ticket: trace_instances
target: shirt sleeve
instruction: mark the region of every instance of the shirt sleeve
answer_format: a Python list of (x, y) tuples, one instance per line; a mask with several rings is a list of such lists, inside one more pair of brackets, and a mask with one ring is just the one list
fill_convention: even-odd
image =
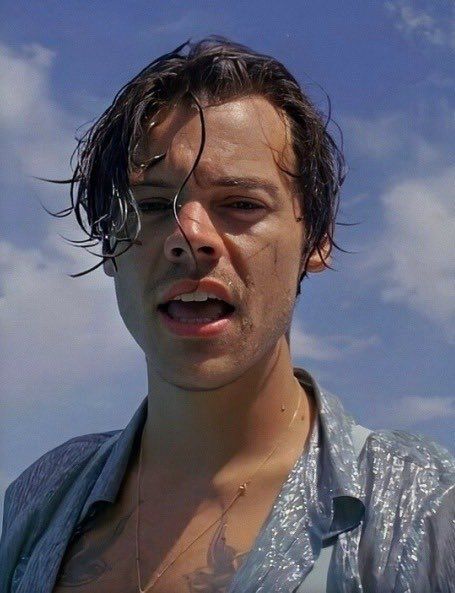
[(6, 490), (4, 496), (3, 510), (2, 527), (1, 537), (0, 542), (4, 539), (4, 536), (7, 530), (10, 520), (11, 496), (12, 484), (10, 484)]
[[(455, 484), (453, 483), (440, 494), (428, 496), (418, 522), (411, 531), (408, 540), (407, 553), (403, 559), (402, 570), (397, 583), (396, 591), (404, 591), (403, 586), (411, 586), (410, 590), (420, 593), (455, 593)], [(413, 541), (420, 542), (420, 545), (413, 545)]]
[(455, 484), (453, 484), (444, 494), (441, 498), (434, 512), (429, 509), (428, 520), (425, 527), (427, 535), (427, 547), (429, 563), (428, 569), (430, 576), (430, 590), (435, 592), (448, 593), (455, 591)]

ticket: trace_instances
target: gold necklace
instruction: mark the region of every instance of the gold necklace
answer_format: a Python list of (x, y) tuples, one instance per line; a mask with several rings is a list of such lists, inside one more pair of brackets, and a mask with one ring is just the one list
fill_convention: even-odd
[[(246, 495), (247, 486), (255, 475), (275, 452), (282, 440), (294, 421), (301, 404), (302, 396), (302, 392), (300, 389), (299, 394), (299, 400), (291, 421), (271, 451), (255, 471), (251, 474), (247, 480), (240, 485), (234, 497), (219, 517), (212, 522), (188, 545), (170, 562), (165, 566), (145, 589), (142, 588), (142, 581), (140, 571), (139, 536), (139, 522), (140, 482), (142, 462), (142, 438), (141, 436), (139, 463), (137, 485), (137, 492), (136, 529), (136, 563), (137, 581), (139, 593), (148, 593), (166, 571), (197, 541), (227, 513), (240, 496)], [(285, 406), (281, 406), (281, 411), (285, 410)]]

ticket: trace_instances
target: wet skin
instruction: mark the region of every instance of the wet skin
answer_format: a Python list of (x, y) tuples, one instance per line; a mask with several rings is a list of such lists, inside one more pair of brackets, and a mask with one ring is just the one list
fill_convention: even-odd
[[(305, 233), (299, 196), (291, 178), (279, 168), (295, 169), (289, 129), (283, 117), (266, 99), (254, 95), (212, 106), (204, 106), (207, 138), (200, 162), (181, 193), (179, 219), (196, 255), (197, 266), (170, 207), (176, 191), (192, 167), (200, 146), (201, 128), (197, 110), (180, 105), (163, 112), (138, 150), (143, 160), (165, 151), (167, 156), (151, 169), (130, 173), (131, 186), (142, 213), (139, 243), (117, 258), (117, 272), (110, 260), (103, 265), (106, 273), (114, 279), (119, 310), (128, 330), (146, 355), (148, 382), (148, 414), (142, 437), (141, 517), (143, 527), (139, 541), (140, 550), (154, 550), (161, 535), (168, 537), (167, 547), (151, 559), (143, 552), (142, 572), (150, 576), (173, 546), (181, 551), (230, 501), (241, 483), (254, 472), (286, 431), (301, 396), (301, 424), (254, 479), (258, 504), (233, 507), (233, 523), (238, 529), (237, 541), (228, 540), (234, 558), (248, 552), (283, 482), (301, 452), (311, 428), (311, 401), (294, 377), (292, 360), (286, 337), (291, 324), (298, 281), (304, 266), (301, 256)], [(159, 295), (180, 279), (216, 278), (230, 289), (236, 308), (225, 333), (209, 338), (184, 338), (173, 335), (162, 324), (157, 313)], [(104, 551), (116, 548), (126, 582), (134, 580), (134, 531), (130, 514), (134, 507), (135, 475), (127, 475), (123, 501), (112, 516), (106, 517), (96, 538), (91, 541), (91, 563), (102, 557), (106, 566), (118, 567)], [(189, 591), (189, 565), (202, 579), (208, 550), (216, 532), (216, 526), (200, 548), (169, 584), (169, 592)], [(81, 577), (79, 560), (90, 559), (80, 548), (68, 565), (62, 585), (75, 586)], [(313, 252), (306, 269), (311, 273), (325, 269), (318, 254)], [(157, 476), (168, 482), (169, 500), (162, 502), (162, 490), (157, 487)], [(174, 524), (166, 524), (162, 517), (169, 507), (178, 510)], [(95, 573), (103, 564), (91, 565)]]
[[(264, 450), (282, 430), (288, 418), (281, 415), (282, 393), (287, 393), (287, 401), (292, 401), (296, 387), (285, 337), (291, 323), (298, 280), (304, 265), (301, 256), (305, 233), (304, 223), (295, 219), (302, 215), (300, 199), (292, 180), (279, 166), (292, 170), (296, 167), (289, 132), (284, 119), (272, 105), (262, 97), (252, 96), (205, 108), (206, 142), (199, 164), (181, 194), (180, 222), (196, 254), (198, 269), (170, 207), (172, 199), (194, 162), (200, 146), (201, 128), (197, 111), (180, 106), (160, 114), (140, 152), (143, 160), (165, 151), (167, 157), (150, 170), (131, 174), (131, 182), (142, 214), (141, 245), (135, 245), (117, 259), (118, 273), (109, 261), (104, 270), (114, 278), (119, 310), (129, 331), (145, 353), (149, 387), (149, 409), (144, 446), (149, 460), (153, 450), (163, 463), (182, 464), (181, 469), (217, 469), (231, 459), (248, 457)], [(210, 339), (184, 339), (171, 334), (161, 323), (157, 310), (159, 296), (177, 280), (206, 277), (218, 279), (230, 288), (236, 307), (227, 331)], [(309, 260), (308, 271), (322, 270), (321, 260), (316, 252)]]

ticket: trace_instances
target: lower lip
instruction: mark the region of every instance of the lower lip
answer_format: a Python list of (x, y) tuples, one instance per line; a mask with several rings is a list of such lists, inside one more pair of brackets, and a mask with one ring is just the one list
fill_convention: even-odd
[(233, 313), (228, 316), (212, 322), (204, 323), (184, 323), (170, 317), (165, 311), (158, 309), (159, 315), (164, 325), (174, 334), (180, 336), (203, 337), (210, 337), (215, 336), (227, 330), (232, 321), (231, 320)]

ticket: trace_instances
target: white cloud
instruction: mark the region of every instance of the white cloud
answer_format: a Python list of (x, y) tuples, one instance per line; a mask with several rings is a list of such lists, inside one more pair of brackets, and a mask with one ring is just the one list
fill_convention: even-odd
[(343, 200), (343, 207), (347, 208), (351, 208), (360, 205), (358, 204), (363, 204), (368, 200), (371, 198), (367, 192), (361, 192), (361, 193), (346, 197)]
[[(100, 270), (90, 277), (71, 279), (67, 275), (94, 265), (94, 259), (79, 249), (69, 247), (58, 237), (57, 232), (72, 238), (82, 238), (74, 219), (47, 219), (49, 226), (38, 246), (21, 247), (5, 240), (0, 243), (0, 333), (2, 340), (0, 367), (0, 397), (2, 404), (2, 424), (0, 432), (9, 440), (1, 445), (0, 494), (15, 475), (45, 449), (57, 443), (51, 441), (57, 434), (72, 436), (71, 429), (64, 417), (66, 409), (77, 410), (77, 403), (70, 401), (67, 394), (80, 393), (84, 410), (92, 401), (91, 413), (96, 414), (100, 404), (96, 385), (90, 385), (94, 377), (108, 386), (125, 365), (138, 357), (138, 349), (125, 329), (116, 309), (115, 292), (110, 280)], [(60, 204), (61, 188), (35, 181), (31, 176), (67, 177), (70, 173), (69, 158), (75, 146), (74, 133), (83, 118), (64, 109), (53, 98), (51, 90), (51, 70), (55, 54), (37, 44), (14, 50), (0, 44), (0, 145), (2, 197), (9, 196), (8, 208), (14, 214), (14, 205), (26, 196), (39, 194), (45, 204), (53, 211), (68, 206)], [(30, 243), (19, 225), (16, 236), (22, 245)], [(8, 219), (4, 216), (1, 223), (6, 226)]]
[(293, 359), (308, 359), (318, 361), (323, 361), (338, 360), (355, 352), (363, 351), (367, 348), (373, 347), (380, 343), (380, 337), (375, 335), (364, 337), (360, 337), (345, 335), (335, 335), (321, 336), (305, 332), (294, 322), (291, 329), (290, 339), (291, 345), (291, 351)]
[(27, 187), (40, 194), (48, 205), (61, 194), (61, 190), (52, 184), (37, 182), (31, 176), (58, 177), (68, 177), (71, 173), (69, 161), (75, 146), (74, 136), (76, 128), (81, 122), (81, 118), (63, 109), (52, 99), (50, 91), (50, 77), (54, 56), (53, 52), (39, 45), (34, 44), (17, 51), (0, 44), (0, 155), (2, 155), (3, 166), (0, 172), (0, 181), (6, 186), (16, 188), (18, 195), (22, 195)]
[(406, 36), (420, 38), (433, 45), (455, 48), (455, 9), (452, 2), (427, 2), (423, 8), (417, 6), (417, 2), (410, 0), (392, 0), (384, 3), (387, 10), (395, 19), (394, 23), (396, 28)]
[(383, 412), (387, 415), (388, 425), (392, 422), (395, 427), (406, 428), (410, 427), (418, 422), (427, 421), (443, 418), (447, 419), (455, 417), (455, 397), (442, 397), (434, 396), (430, 397), (411, 396), (401, 398), (387, 405)]
[[(455, 168), (445, 168), (441, 173), (419, 178), (415, 177), (397, 182), (379, 197), (385, 213), (385, 226), (383, 234), (365, 261), (365, 269), (370, 278), (381, 281), (381, 296), (385, 302), (403, 303), (438, 325), (448, 340), (452, 342), (455, 338), (455, 252), (453, 248), (455, 233)], [(372, 273), (376, 267), (381, 269), (381, 274)]]
[[(412, 107), (412, 115), (404, 113), (386, 114), (372, 119), (345, 117), (344, 121), (354, 157), (366, 157), (374, 162), (374, 170), (383, 172), (384, 182), (376, 197), (371, 195), (370, 202), (378, 201), (382, 216), (380, 234), (371, 242), (360, 266), (364, 271), (364, 282), (378, 287), (383, 302), (404, 304), (441, 328), (443, 334), (451, 343), (455, 338), (455, 251), (453, 247), (455, 232), (455, 169), (450, 162), (454, 124), (454, 111), (446, 100), (442, 99), (432, 106), (423, 102)], [(438, 140), (428, 140), (434, 132)]]
[(400, 146), (401, 136), (397, 134), (396, 128), (400, 118), (395, 114), (388, 114), (374, 120), (368, 120), (353, 116), (347, 116), (343, 117), (343, 127), (346, 138), (352, 145), (356, 152), (362, 154), (376, 158), (380, 158), (398, 150)]
[(407, 117), (400, 113), (393, 113), (380, 116), (374, 119), (369, 119), (352, 116), (346, 116), (342, 118), (344, 132), (349, 149), (357, 156), (364, 156), (378, 160), (403, 161), (407, 162), (412, 161), (413, 165), (427, 166), (437, 163), (440, 158), (440, 151), (414, 130)]
[(97, 381), (110, 380), (116, 371), (133, 363), (138, 354), (138, 348), (125, 328), (117, 310), (114, 288), (111, 279), (104, 275), (101, 269), (83, 278), (70, 278), (66, 274), (86, 269), (92, 261), (87, 255), (83, 256), (73, 248), (63, 245), (58, 237), (47, 241), (48, 249), (53, 251), (53, 256), (46, 255), (44, 250), (36, 248), (20, 248), (6, 242), (0, 244), (0, 333), (5, 339), (0, 368), (0, 380), (4, 402), (16, 406), (24, 402), (47, 401), (60, 397), (65, 390), (73, 389), (96, 375)]
[[(66, 275), (92, 267), (99, 260), (79, 249), (66, 245), (56, 232), (71, 238), (82, 238), (80, 229), (72, 218), (49, 219), (48, 234), (39, 246), (25, 248), (6, 241), (0, 243), (0, 334), (7, 337), (0, 366), (1, 398), (11, 406), (18, 406), (25, 402), (51, 400), (66, 390), (82, 384), (95, 374), (101, 380), (112, 376), (113, 370), (117, 370), (137, 357), (138, 348), (125, 328), (117, 310), (113, 283), (99, 270), (83, 278), (73, 279)], [(73, 135), (79, 120), (55, 102), (50, 91), (50, 72), (54, 57), (53, 53), (38, 45), (30, 45), (17, 52), (0, 45), (0, 123), (1, 131), (0, 150), (8, 155), (8, 168), (0, 172), (2, 184), (10, 183), (18, 197), (25, 184), (32, 184), (35, 191), (41, 191), (48, 206), (51, 195), (59, 196), (61, 191), (48, 184), (41, 185), (27, 176), (34, 175), (67, 176), (69, 157), (74, 147)]]
[(181, 33), (186, 29), (191, 30), (197, 17), (197, 11), (193, 7), (191, 10), (185, 13), (181, 13), (178, 18), (163, 22), (154, 24), (146, 29), (150, 34), (166, 36)]

